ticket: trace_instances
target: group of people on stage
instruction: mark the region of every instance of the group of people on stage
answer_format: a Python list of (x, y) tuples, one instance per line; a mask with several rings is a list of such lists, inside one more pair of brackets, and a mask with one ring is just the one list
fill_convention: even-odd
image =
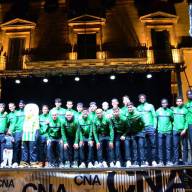
[(22, 99), (19, 103), (19, 108), (17, 111), (14, 103), (8, 103), (9, 113), (5, 112), (5, 104), (0, 102), (0, 157), (1, 167), (38, 167), (83, 168), (87, 167), (90, 168), (94, 167), (103, 168), (110, 167), (153, 166), (169, 166), (190, 163), (188, 157), (188, 138), (190, 142), (190, 146), (192, 146), (192, 90), (187, 91), (188, 102), (184, 104), (181, 97), (176, 97), (176, 106), (169, 108), (167, 99), (161, 99), (161, 106), (156, 111), (153, 105), (147, 102), (145, 94), (139, 94), (139, 100), (140, 104), (137, 107), (133, 105), (128, 96), (124, 96), (122, 100), (124, 105), (121, 109), (119, 106), (119, 101), (115, 98), (111, 100), (112, 108), (109, 108), (109, 102), (103, 102), (101, 108), (97, 107), (96, 102), (91, 102), (88, 109), (82, 103), (78, 103), (76, 107), (76, 112), (73, 108), (73, 102), (69, 100), (66, 104), (66, 108), (62, 108), (62, 102), (60, 98), (55, 98), (55, 107), (51, 109), (46, 105), (42, 105), (42, 113), (38, 117), (38, 122), (29, 124), (25, 123), (25, 119), (32, 118), (25, 115), (24, 110), (25, 104)]

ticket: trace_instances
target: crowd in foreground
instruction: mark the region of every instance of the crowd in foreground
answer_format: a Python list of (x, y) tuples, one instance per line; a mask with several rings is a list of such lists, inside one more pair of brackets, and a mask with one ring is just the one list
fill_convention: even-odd
[[(124, 106), (120, 109), (119, 102), (116, 98), (111, 100), (111, 109), (108, 102), (103, 102), (101, 108), (98, 108), (96, 102), (91, 102), (88, 109), (82, 103), (78, 103), (75, 111), (73, 108), (73, 102), (69, 100), (66, 104), (66, 108), (62, 108), (62, 102), (60, 98), (55, 98), (55, 106), (51, 109), (46, 105), (42, 105), (42, 112), (39, 116), (37, 104), (25, 104), (23, 100), (20, 100), (17, 111), (15, 103), (8, 103), (9, 113), (5, 112), (5, 104), (0, 102), (0, 157), (1, 167), (34, 167), (85, 168), (127, 167), (150, 166), (169, 166), (182, 164), (187, 165), (190, 163), (188, 157), (188, 139), (190, 142), (190, 146), (192, 146), (192, 90), (187, 91), (188, 102), (184, 104), (182, 97), (177, 97), (176, 102), (176, 106), (169, 108), (167, 99), (161, 99), (161, 105), (156, 111), (153, 105), (147, 102), (146, 94), (139, 94), (139, 105), (135, 107), (128, 96), (123, 96), (122, 101)], [(31, 113), (35, 109), (37, 113)]]

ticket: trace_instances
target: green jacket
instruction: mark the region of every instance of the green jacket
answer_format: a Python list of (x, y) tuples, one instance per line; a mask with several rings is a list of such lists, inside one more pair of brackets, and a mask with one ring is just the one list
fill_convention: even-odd
[(39, 124), (40, 126), (39, 131), (40, 135), (45, 135), (46, 137), (48, 133), (47, 128), (48, 130), (48, 124), (50, 117), (49, 119), (49, 114), (41, 114), (39, 117)]
[(138, 133), (139, 132), (143, 130), (145, 125), (142, 114), (141, 114), (135, 109), (134, 111), (130, 113), (131, 112), (128, 112), (126, 117), (127, 117), (128, 126), (127, 133), (132, 134)]
[(49, 118), (49, 122), (47, 126), (47, 131), (48, 135), (47, 133), (49, 139), (61, 139), (62, 137), (61, 131), (63, 126), (62, 125), (62, 121), (58, 118), (55, 120), (54, 120), (51, 118)]
[(140, 104), (137, 108), (138, 111), (142, 114), (145, 126), (145, 127), (148, 126), (154, 126), (152, 127), (156, 128), (157, 122), (156, 113), (153, 105), (146, 102), (144, 104)]
[(13, 111), (15, 112), (11, 112), (7, 115), (8, 121), (8, 128), (12, 134), (13, 132), (14, 134), (16, 125), (17, 119), (17, 115), (16, 117), (17, 111)]
[(173, 113), (173, 111), (172, 110), (168, 108), (165, 109), (161, 107), (156, 111), (157, 121), (157, 129), (159, 133), (170, 133), (172, 130)]
[(192, 100), (189, 100), (185, 105), (185, 106), (188, 111), (187, 116), (188, 124), (192, 124)]
[(188, 111), (184, 106), (184, 105), (180, 107), (172, 107), (173, 113), (173, 130), (179, 132), (180, 132), (185, 129), (188, 129), (187, 115)]
[(127, 120), (125, 116), (121, 115), (117, 118), (114, 117), (114, 116), (111, 118), (111, 122), (114, 130), (114, 134), (117, 134), (115, 133), (123, 135), (126, 133), (127, 129)]
[(15, 131), (13, 132), (22, 132), (23, 130), (23, 125), (25, 116), (24, 115), (24, 110), (20, 110), (22, 109), (18, 110), (17, 110), (16, 114), (17, 120), (15, 128)]
[(62, 108), (63, 107), (57, 108), (55, 107), (51, 109), (49, 113), (51, 117), (52, 111), (57, 111), (58, 117), (62, 120), (60, 121), (64, 121), (65, 117), (66, 109)]
[(83, 141), (84, 139), (85, 138), (89, 140), (90, 141), (91, 141), (94, 139), (92, 138), (93, 134), (93, 124), (92, 120), (88, 117), (86, 118), (80, 117), (78, 121), (79, 131), (80, 141)]
[(96, 117), (96, 112), (90, 112), (89, 115), (89, 117), (93, 122)]
[(8, 121), (7, 116), (7, 112), (2, 112), (4, 113), (0, 113), (0, 133), (5, 133), (7, 129), (7, 125)]
[(97, 117), (94, 119), (93, 124), (93, 132), (96, 143), (99, 143), (99, 139), (98, 138), (101, 133), (101, 135), (110, 136), (110, 142), (113, 142), (114, 140), (114, 131), (111, 121), (104, 116), (100, 119)]
[(67, 141), (67, 137), (68, 139), (69, 137), (73, 139), (74, 140), (74, 144), (78, 144), (79, 136), (78, 121), (77, 122), (76, 118), (74, 118), (70, 121), (69, 121), (66, 119), (64, 119), (62, 129), (62, 134), (63, 140), (66, 145)]
[(128, 108), (129, 107), (125, 106), (121, 108), (121, 114), (125, 116), (126, 116), (128, 112)]

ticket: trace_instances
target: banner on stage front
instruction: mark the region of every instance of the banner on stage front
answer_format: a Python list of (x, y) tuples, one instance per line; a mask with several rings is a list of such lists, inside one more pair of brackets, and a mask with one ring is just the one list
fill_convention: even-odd
[(92, 171), (88, 172), (83, 170), (75, 172), (74, 171), (56, 170), (51, 169), (47, 170), (38, 170), (6, 171), (0, 170), (0, 192), (90, 192), (125, 192), (156, 191), (161, 192), (176, 191), (180, 191), (180, 192), (192, 189), (192, 169), (189, 168), (185, 169), (164, 169), (152, 170), (148, 169), (133, 171), (135, 170), (115, 171), (106, 170), (102, 171)]

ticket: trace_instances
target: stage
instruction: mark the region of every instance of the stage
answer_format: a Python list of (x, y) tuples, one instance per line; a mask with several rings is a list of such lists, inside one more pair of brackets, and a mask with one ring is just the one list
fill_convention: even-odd
[(125, 168), (101, 168), (83, 169), (47, 168), (16, 168), (18, 169), (10, 168), (0, 168), (0, 191), (3, 192), (67, 192), (86, 191), (101, 192), (105, 191), (114, 192), (148, 191), (156, 191), (160, 192), (167, 191), (190, 191), (192, 188), (192, 166), (184, 166), (180, 166), (162, 167), (147, 167)]

